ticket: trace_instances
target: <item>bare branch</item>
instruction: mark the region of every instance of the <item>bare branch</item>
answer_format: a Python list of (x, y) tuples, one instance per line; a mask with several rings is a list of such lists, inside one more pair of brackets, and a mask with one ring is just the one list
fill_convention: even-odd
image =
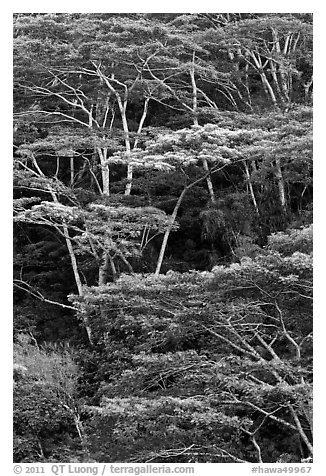
[(16, 280), (15, 278), (14, 282), (14, 286), (18, 288), (19, 289), (24, 291), (43, 302), (45, 302), (49, 304), (57, 305), (58, 306), (76, 311), (76, 308), (72, 306), (68, 305), (66, 305), (62, 303), (45, 298), (43, 294), (39, 291), (34, 288), (28, 283), (26, 281), (20, 280)]
[(301, 356), (301, 353), (300, 346), (291, 336), (287, 330), (284, 322), (283, 315), (283, 314), (276, 300), (275, 302), (275, 306), (279, 315), (281, 324), (283, 331), (284, 334), (288, 340), (295, 348), (296, 352), (296, 356), (297, 360), (300, 360)]
[(29, 110), (31, 111), (27, 111), (18, 113), (14, 113), (14, 116), (24, 116), (28, 115), (41, 114), (49, 116), (54, 115), (58, 115), (67, 118), (69, 121), (78, 123), (89, 128), (89, 123), (81, 121), (73, 116), (57, 111), (53, 111), (37, 110)]

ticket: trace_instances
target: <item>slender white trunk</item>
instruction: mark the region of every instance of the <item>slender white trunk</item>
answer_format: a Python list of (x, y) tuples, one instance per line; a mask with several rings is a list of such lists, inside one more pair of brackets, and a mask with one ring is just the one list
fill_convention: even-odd
[[(216, 200), (213, 185), (210, 174), (208, 175), (206, 179), (208, 189), (211, 201), (214, 205), (216, 202)], [(204, 171), (209, 172), (209, 167), (206, 159), (202, 159)]]
[(198, 95), (196, 82), (195, 77), (195, 50), (193, 53), (193, 59), (191, 67), (189, 72), (190, 74), (191, 81), (192, 87), (192, 101), (193, 119), (194, 125), (198, 125), (198, 104), (197, 97)]
[[(148, 110), (149, 100), (150, 102), (150, 97), (148, 97), (145, 99), (144, 106), (142, 116), (140, 120), (137, 132), (137, 134), (140, 134), (142, 130), (147, 114)], [(134, 149), (137, 147), (139, 139), (139, 137), (137, 136), (134, 143), (133, 148)]]
[(128, 164), (127, 169), (127, 181), (125, 191), (125, 195), (130, 195), (131, 193), (132, 184), (133, 176), (133, 166), (130, 164)]
[(250, 89), (249, 84), (249, 65), (247, 62), (245, 65), (244, 72), (245, 76), (244, 83), (245, 91), (246, 89), (247, 99), (246, 104), (248, 105), (251, 110), (253, 110), (252, 106)]
[(112, 277), (114, 282), (117, 278), (117, 272), (115, 264), (113, 259), (110, 254), (108, 254), (111, 268), (112, 272)]
[[(69, 254), (71, 262), (73, 272), (78, 292), (79, 296), (83, 296), (84, 295), (82, 283), (81, 281), (76, 258), (71, 239), (69, 234), (69, 230), (67, 224), (65, 220), (63, 220), (62, 227), (64, 236)], [(85, 329), (87, 333), (88, 339), (91, 345), (93, 345), (91, 330), (88, 324), (88, 319), (85, 317), (83, 317), (83, 321)], [(56, 194), (50, 185), (48, 185), (48, 189), (53, 199), (54, 203), (59, 204), (60, 203), (58, 199)], [(33, 158), (33, 162), (39, 174), (43, 177), (45, 177), (37, 162), (35, 158)]]
[(309, 91), (313, 83), (313, 77), (310, 78), (312, 79), (308, 81), (303, 85), (305, 93), (305, 104), (308, 104), (309, 102)]
[(251, 440), (253, 444), (256, 449), (257, 453), (257, 462), (262, 463), (263, 463), (261, 451), (261, 449), (256, 440), (255, 435), (252, 435), (251, 438)]
[(309, 450), (311, 455), (313, 455), (313, 447), (308, 438), (302, 426), (299, 418), (293, 406), (289, 404), (288, 407), (289, 408), (296, 426), (299, 434)]
[(105, 285), (107, 281), (107, 277), (110, 260), (109, 262), (109, 253), (105, 252), (103, 252), (102, 258), (102, 262), (99, 267), (98, 284), (100, 286)]
[(280, 158), (276, 158), (275, 161), (275, 166), (276, 166), (275, 170), (275, 174), (277, 181), (279, 193), (279, 197), (281, 206), (284, 213), (286, 213), (287, 209), (286, 195), (285, 188), (284, 180), (281, 168)]
[[(76, 258), (70, 237), (68, 228), (65, 222), (63, 224), (63, 231), (71, 261), (73, 271), (75, 280), (77, 287), (79, 296), (83, 296), (84, 294), (79, 272)], [(88, 339), (91, 345), (93, 345), (91, 328), (89, 326), (87, 317), (85, 316), (83, 319), (84, 326), (87, 333)]]
[(70, 157), (70, 186), (73, 186), (74, 180), (74, 157)]
[(278, 81), (276, 66), (274, 60), (270, 59), (269, 61), (271, 74), (277, 91), (280, 98), (282, 98), (282, 92), (279, 83), (279, 79)]
[(133, 274), (134, 272), (134, 271), (131, 265), (124, 255), (122, 254), (124, 253), (118, 252), (117, 253), (117, 254), (119, 257), (127, 267), (130, 273)]
[(250, 54), (255, 63), (256, 67), (259, 72), (262, 82), (262, 84), (267, 95), (269, 95), (275, 107), (276, 105), (277, 107), (277, 100), (275, 96), (275, 94), (272, 87), (269, 82), (263, 69), (263, 67), (260, 55), (257, 52), (257, 57), (252, 51)]
[[(126, 102), (123, 108), (123, 112), (121, 112), (122, 119), (125, 136), (125, 142), (127, 154), (130, 154), (131, 150), (130, 140), (129, 133), (128, 125), (126, 115)], [(125, 195), (130, 195), (132, 186), (133, 174), (133, 166), (130, 164), (128, 164), (127, 169), (127, 181), (125, 191)], [(150, 98), (146, 98), (145, 100), (143, 112), (139, 125), (137, 132), (137, 134), (140, 134), (142, 130), (147, 114), (149, 102)], [(140, 137), (137, 137), (133, 146), (133, 150), (136, 148)]]
[(83, 450), (88, 452), (86, 448), (86, 437), (82, 422), (81, 423), (80, 415), (74, 413), (74, 419), (75, 427), (77, 431)]
[(167, 229), (164, 234), (162, 243), (157, 263), (155, 274), (156, 278), (160, 273), (160, 272), (164, 257), (167, 244), (168, 240), (170, 234), (176, 219), (178, 211), (182, 202), (184, 196), (189, 187), (185, 187), (178, 199), (173, 211), (172, 215), (171, 215), (169, 224)]
[[(288, 73), (284, 65), (284, 61), (282, 61), (282, 53), (279, 38), (278, 32), (273, 28), (272, 30), (274, 43), (276, 50), (280, 57), (279, 66), (279, 71), (281, 91), (282, 91), (284, 99), (288, 102), (290, 101), (288, 85), (289, 85), (288, 80)], [(291, 34), (288, 34), (286, 38), (283, 50), (283, 55), (286, 56), (288, 52), (288, 47)]]
[[(128, 123), (126, 114), (127, 102), (127, 98), (122, 102), (121, 96), (117, 95), (117, 99), (119, 107), (122, 123), (124, 134), (125, 145), (127, 156), (127, 158), (130, 154), (131, 150), (130, 137)], [(131, 191), (133, 174), (133, 166), (128, 163), (127, 168), (127, 181), (125, 191), (125, 195), (130, 195)]]
[(267, 79), (267, 78), (264, 72), (261, 72), (260, 74), (263, 85), (264, 87), (265, 85), (265, 89), (271, 98), (272, 102), (274, 106), (277, 106), (277, 100), (274, 92), (272, 87)]
[(97, 150), (100, 160), (101, 167), (102, 183), (102, 191), (103, 195), (109, 196), (110, 194), (110, 173), (109, 168), (107, 163), (106, 165), (107, 155), (107, 148), (105, 147), (103, 148), (97, 148)]
[[(173, 211), (172, 215), (171, 215), (169, 224), (164, 234), (163, 240), (160, 251), (157, 263), (155, 274), (156, 277), (159, 276), (167, 244), (168, 240), (170, 234), (177, 217), (177, 214), (181, 205), (183, 199), (188, 190), (189, 190), (203, 180), (207, 178), (209, 172), (190, 184), (185, 187), (179, 197)], [(213, 173), (221, 169), (216, 167), (213, 171)]]
[(252, 200), (254, 207), (258, 216), (260, 215), (259, 212), (259, 210), (255, 196), (252, 184), (249, 170), (248, 165), (245, 160), (244, 162), (244, 166), (247, 179), (248, 186)]
[[(195, 52), (193, 52), (193, 60), (192, 65), (190, 69), (190, 75), (192, 87), (192, 99), (193, 121), (194, 125), (198, 127), (198, 93), (197, 86), (195, 78)], [(215, 204), (216, 202), (212, 180), (209, 174), (206, 179), (208, 189), (210, 197), (212, 203)], [(202, 159), (203, 165), (205, 172), (209, 172), (209, 167), (206, 159)]]

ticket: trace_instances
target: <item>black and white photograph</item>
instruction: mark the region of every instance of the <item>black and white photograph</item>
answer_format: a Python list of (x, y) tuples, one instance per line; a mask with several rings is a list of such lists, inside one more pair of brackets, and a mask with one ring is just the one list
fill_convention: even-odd
[(313, 245), (313, 13), (306, 12), (260, 13), (214, 13), (228, 10), (227, 2), (199, 12), (153, 13), (111, 12), (80, 12), (56, 13), (13, 13), (13, 201), (13, 471), (52, 474), (86, 473), (99, 475), (97, 463), (125, 464), (127, 468), (147, 468), (147, 472), (196, 473), (196, 464), (238, 464), (247, 475), (266, 467), (292, 468), (292, 473), (310, 473), (313, 460)]

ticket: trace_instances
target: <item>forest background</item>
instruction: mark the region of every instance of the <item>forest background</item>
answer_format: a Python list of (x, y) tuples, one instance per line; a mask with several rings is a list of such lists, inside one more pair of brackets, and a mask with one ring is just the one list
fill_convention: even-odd
[[(163, 269), (162, 267), (164, 274), (165, 272), (170, 270), (170, 272), (168, 274), (172, 277), (170, 278), (173, 282), (174, 277), (173, 273), (175, 272), (180, 274), (180, 269), (175, 268), (173, 264), (170, 263), (169, 262), (167, 267), (164, 267), (164, 262), (163, 260), (163, 265), (162, 263)], [(200, 185), (200, 189), (204, 190), (206, 187), (207, 193), (209, 193), (209, 184), (207, 184), (206, 180), (206, 176), (205, 179), (201, 182), (204, 182)], [(174, 233), (178, 233), (177, 229), (175, 232), (171, 232), (171, 234), (169, 238), (169, 243), (173, 245), (174, 240), (174, 236), (178, 236), (173, 234)], [(225, 109), (225, 111), (229, 110), (230, 112), (232, 109), (232, 107), (226, 106)], [(169, 159), (175, 160), (180, 158), (175, 156), (171, 158), (171, 153)], [(229, 259), (230, 264), (233, 261), (231, 257), (231, 259), (227, 258), (228, 259), (224, 262), (227, 264)], [(188, 98), (187, 97), (185, 102), (189, 100), (188, 104), (193, 104), (190, 100), (190, 95), (188, 100)], [(159, 151), (160, 156), (160, 160), (162, 160), (162, 151)], [(208, 266), (203, 266), (205, 267), (201, 269), (210, 269), (210, 267)], [(209, 166), (212, 167), (212, 162), (208, 162)], [(205, 412), (207, 410), (202, 409), (198, 411), (203, 411)], [(193, 267), (194, 268), (199, 267), (195, 264)], [(163, 219), (162, 226), (164, 227), (164, 221)], [(159, 142), (156, 144), (158, 148), (159, 146)], [(182, 149), (181, 151), (182, 155), (184, 152)], [(222, 253), (222, 257), (224, 254), (224, 250)], [(207, 121), (205, 119), (203, 123)], [(137, 157), (138, 159), (140, 158), (141, 160), (141, 157)], [(250, 189), (249, 191), (249, 196), (250, 194)], [(162, 230), (164, 234), (164, 229)], [(277, 231), (276, 229), (272, 231)], [(190, 268), (192, 268), (192, 266), (191, 264)], [(180, 152), (180, 149), (177, 151)], [(183, 273), (183, 269), (181, 272), (182, 273)], [(216, 183), (212, 185), (216, 185)], [(186, 122), (185, 125), (187, 125)], [(230, 158), (228, 157), (227, 157), (228, 159)], [(152, 270), (155, 271), (155, 269)], [(165, 352), (164, 350), (163, 354)], [(281, 229), (280, 227), (279, 230)], [(200, 270), (200, 265), (199, 268)], [(110, 282), (110, 277), (109, 280)], [(223, 107), (222, 109), (224, 109)], [(174, 163), (173, 165), (175, 165)], [(173, 211), (172, 209), (171, 211)], [(285, 229), (284, 227), (283, 229)], [(179, 279), (178, 277), (177, 279)], [(194, 282), (193, 284), (195, 284)], [(27, 343), (26, 345), (28, 345)], [(224, 448), (226, 448), (225, 446)], [(230, 449), (229, 447), (228, 449)], [(178, 99), (179, 101), (179, 98)], [(164, 131), (163, 132), (164, 134)], [(165, 154), (165, 151), (164, 152)], [(245, 171), (244, 172), (245, 174)], [(47, 212), (48, 214), (48, 211)], [(155, 239), (154, 240), (155, 242)], [(247, 254), (247, 251), (246, 252)], [(231, 253), (232, 255), (232, 252)], [(178, 265), (177, 266), (178, 268)], [(129, 291), (128, 292), (129, 294)]]

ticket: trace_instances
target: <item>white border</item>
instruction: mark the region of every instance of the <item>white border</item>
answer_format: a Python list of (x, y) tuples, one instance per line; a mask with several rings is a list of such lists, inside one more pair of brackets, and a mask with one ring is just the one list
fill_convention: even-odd
[[(12, 383), (12, 256), (12, 226), (11, 222), (12, 176), (11, 168), (12, 146), (12, 14), (22, 12), (30, 13), (39, 12), (45, 13), (60, 12), (110, 12), (114, 13), (139, 12), (167, 13), (226, 12), (255, 12), (270, 13), (303, 12), (314, 13), (314, 94), (315, 98), (314, 115), (314, 170), (315, 174), (314, 209), (315, 264), (315, 283), (314, 314), (315, 318), (314, 369), (316, 383), (314, 392), (315, 428), (315, 442), (316, 452), (312, 472), (313, 476), (326, 474), (326, 470), (321, 468), (324, 456), (323, 442), (326, 427), (325, 414), (325, 400), (326, 392), (323, 382), (325, 378), (325, 312), (323, 312), (326, 281), (325, 277), (326, 207), (325, 191), (326, 183), (326, 158), (324, 153), (326, 136), (326, 106), (325, 101), (326, 79), (326, 37), (326, 10), (320, 1), (276, 1), (272, 2), (242, 1), (214, 2), (205, 0), (198, 2), (165, 0), (161, 3), (137, 0), (133, 2), (119, 1), (95, 1), (82, 3), (75, 1), (58, 1), (51, 3), (42, 1), (16, 1), (2, 7), (0, 31), (1, 59), (1, 107), (0, 111), (1, 125), (1, 173), (0, 177), (1, 235), (1, 262), (0, 283), (2, 311), (0, 315), (2, 340), (0, 347), (2, 396), (1, 404), (0, 461), (4, 465), (2, 474), (12, 474), (12, 399), (11, 395)], [(229, 463), (223, 465), (222, 474), (250, 474), (249, 468), (245, 469), (242, 464), (234, 465)], [(216, 464), (199, 464), (196, 474), (216, 474)]]

